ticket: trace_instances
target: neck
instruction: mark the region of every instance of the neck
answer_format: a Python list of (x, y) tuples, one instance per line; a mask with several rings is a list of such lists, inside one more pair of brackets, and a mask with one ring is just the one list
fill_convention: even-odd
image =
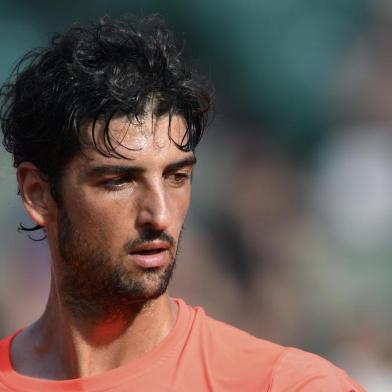
[(126, 313), (119, 313), (102, 315), (98, 318), (75, 318), (70, 310), (61, 302), (58, 294), (52, 285), (47, 306), (41, 318), (22, 333), (17, 336), (13, 342), (11, 355), (14, 367), (20, 373), (33, 377), (53, 379), (69, 379), (89, 376), (110, 370), (123, 365), (141, 356), (155, 347), (168, 335), (175, 322), (176, 314), (176, 306), (166, 293), (155, 299), (130, 306)]

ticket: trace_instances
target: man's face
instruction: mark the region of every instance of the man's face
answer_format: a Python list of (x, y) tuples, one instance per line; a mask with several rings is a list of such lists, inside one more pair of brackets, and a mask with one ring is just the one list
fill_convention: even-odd
[[(110, 124), (110, 133), (117, 152), (127, 158), (106, 157), (97, 152), (94, 147), (87, 148), (70, 162), (61, 184), (61, 202), (58, 207), (56, 224), (52, 230), (48, 227), (48, 238), (55, 238), (58, 256), (54, 263), (55, 274), (63, 299), (75, 313), (94, 316), (110, 312), (120, 312), (132, 303), (142, 303), (149, 299), (158, 297), (165, 291), (173, 270), (181, 230), (190, 202), (192, 168), (195, 161), (193, 152), (182, 152), (168, 136), (169, 123), (168, 116), (153, 120), (149, 117), (141, 124), (130, 123), (126, 117), (112, 120)], [(169, 132), (174, 141), (181, 144), (185, 131), (185, 122), (180, 116), (173, 116)]]

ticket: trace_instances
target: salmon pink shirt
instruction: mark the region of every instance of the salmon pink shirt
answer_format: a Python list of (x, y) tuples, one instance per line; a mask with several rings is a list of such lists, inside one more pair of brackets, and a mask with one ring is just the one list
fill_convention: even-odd
[(361, 392), (366, 391), (343, 371), (321, 357), (293, 348), (287, 348), (252, 336), (245, 332), (215, 320), (206, 315), (201, 307), (193, 308), (180, 299), (176, 299), (179, 311), (175, 325), (167, 337), (153, 350), (124, 366), (90, 377), (60, 381), (33, 378), (17, 373), (13, 368), (10, 358), (10, 347), (14, 334), (0, 341), (0, 391), (35, 392), (57, 392), (74, 391), (109, 392), (156, 391), (177, 392), (230, 391), (285, 392)]

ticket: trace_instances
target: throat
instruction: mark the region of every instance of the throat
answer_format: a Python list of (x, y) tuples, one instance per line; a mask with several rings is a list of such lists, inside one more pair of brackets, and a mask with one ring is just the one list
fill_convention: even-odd
[[(93, 323), (89, 320), (74, 320), (62, 310), (49, 306), (42, 317), (34, 327), (34, 331), (25, 336), (25, 340), (20, 342), (17, 338), (15, 348), (20, 347), (13, 355), (17, 371), (27, 376), (55, 380), (65, 380), (96, 375), (122, 366), (140, 357), (154, 348), (167, 336), (174, 324), (177, 308), (167, 296), (163, 295), (158, 299), (152, 301), (130, 319), (110, 317)], [(34, 342), (35, 349), (29, 351), (28, 364), (34, 364), (33, 368), (26, 368), (18, 361), (18, 352), (22, 353), (22, 359), (26, 358), (26, 348)], [(37, 342), (40, 349), (37, 353)]]
[(101, 347), (106, 346), (117, 340), (125, 334), (131, 324), (132, 324), (133, 320), (126, 320), (117, 318), (119, 319), (110, 319), (106, 321), (95, 323), (89, 330), (88, 335), (88, 339), (91, 345), (95, 347)]

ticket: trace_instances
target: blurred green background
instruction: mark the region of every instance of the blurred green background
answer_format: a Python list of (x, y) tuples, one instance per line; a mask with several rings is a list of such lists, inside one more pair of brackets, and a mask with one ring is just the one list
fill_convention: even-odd
[[(318, 353), (341, 365), (372, 391), (392, 391), (391, 301), (392, 297), (392, 124), (392, 6), (390, 2), (365, 0), (296, 1), (270, 0), (163, 1), (87, 0), (82, 2), (13, 0), (0, 2), (0, 80), (4, 82), (16, 60), (29, 49), (47, 44), (53, 32), (62, 32), (75, 22), (94, 21), (105, 14), (112, 16), (162, 14), (181, 41), (186, 43), (185, 55), (215, 83), (215, 119), (198, 151), (200, 164), (196, 171), (192, 206), (172, 292), (193, 304), (201, 304), (214, 316), (236, 325), (258, 336)], [(16, 193), (17, 187), (10, 157), (0, 149), (1, 212), (0, 295), (0, 332), (2, 336), (28, 323), (42, 312), (48, 290), (49, 258), (45, 243), (34, 243), (15, 231), (19, 222), (28, 222)]]

